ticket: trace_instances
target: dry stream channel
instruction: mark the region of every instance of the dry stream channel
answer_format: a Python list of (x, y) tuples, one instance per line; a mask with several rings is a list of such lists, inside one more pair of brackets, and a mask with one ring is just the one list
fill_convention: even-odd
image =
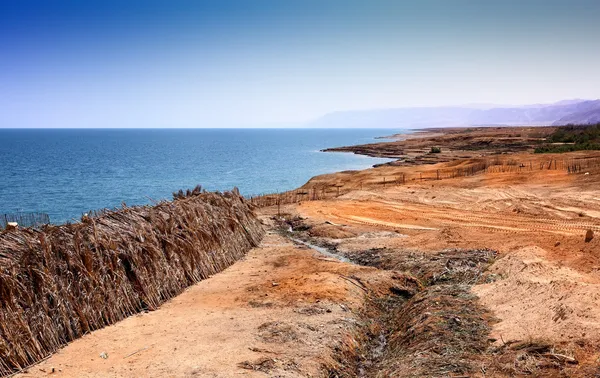
[(342, 343), (336, 352), (335, 363), (328, 367), (329, 377), (424, 376), (458, 376), (480, 370), (480, 366), (488, 351), (489, 317), (470, 291), (471, 286), (482, 280), (494, 278), (484, 272), (494, 260), (496, 253), (490, 250), (447, 250), (429, 254), (380, 250), (371, 250), (350, 254), (340, 252), (332, 241), (326, 238), (310, 236), (310, 226), (297, 217), (279, 219), (279, 232), (294, 242), (309, 247), (327, 257), (354, 264), (371, 266), (394, 272), (395, 285), (385, 294), (367, 292), (367, 304), (359, 315), (360, 323), (349, 333), (349, 342)]

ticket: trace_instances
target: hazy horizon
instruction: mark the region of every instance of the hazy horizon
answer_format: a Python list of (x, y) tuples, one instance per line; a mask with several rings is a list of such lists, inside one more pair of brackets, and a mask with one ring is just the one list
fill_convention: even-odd
[(600, 56), (595, 36), (600, 35), (600, 26), (595, 19), (600, 10), (600, 3), (591, 0), (475, 2), (466, 0), (405, 2), (399, 1), (270, 1), (111, 1), (21, 1), (1, 2), (0, 13), (0, 127), (54, 128), (255, 127), (297, 127), (332, 112), (378, 109), (496, 104), (503, 106), (553, 103), (561, 100), (600, 98), (600, 79), (595, 68)]

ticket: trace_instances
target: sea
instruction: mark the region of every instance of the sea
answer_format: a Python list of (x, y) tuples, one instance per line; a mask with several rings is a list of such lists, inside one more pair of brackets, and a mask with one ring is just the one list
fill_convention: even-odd
[(92, 210), (120, 207), (123, 203), (130, 205), (141, 205), (172, 198), (172, 192), (201, 185), (208, 190), (230, 190), (236, 185), (245, 196), (289, 190), (300, 186), (316, 175), (345, 170), (364, 169), (390, 160), (346, 153), (320, 152), (323, 148), (378, 142), (375, 138), (408, 131), (399, 129), (0, 129), (0, 214), (23, 212), (47, 213), (52, 223), (57, 224), (79, 220), (82, 214)]

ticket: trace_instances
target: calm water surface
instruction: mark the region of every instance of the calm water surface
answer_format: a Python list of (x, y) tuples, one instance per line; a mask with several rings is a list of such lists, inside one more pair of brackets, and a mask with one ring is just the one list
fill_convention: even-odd
[(343, 170), (365, 168), (388, 160), (343, 153), (325, 153), (318, 150), (329, 147), (375, 142), (374, 137), (405, 131), (385, 129), (193, 129), (76, 129), (38, 129), (32, 130), (0, 129), (0, 214), (21, 211), (47, 212), (54, 224), (78, 218), (88, 210), (117, 207), (123, 202), (129, 205), (149, 203), (153, 200), (171, 198), (171, 193), (181, 188), (191, 188), (198, 184), (210, 190), (229, 190), (235, 185), (246, 195), (287, 190), (300, 186), (314, 175)]

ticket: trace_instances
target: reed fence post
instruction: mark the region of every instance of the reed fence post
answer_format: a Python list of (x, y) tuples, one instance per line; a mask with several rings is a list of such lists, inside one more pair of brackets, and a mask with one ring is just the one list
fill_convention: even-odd
[(279, 193), (277, 199), (277, 207), (278, 215), (280, 218), (281, 214), (280, 208), (281, 200), (281, 193)]

